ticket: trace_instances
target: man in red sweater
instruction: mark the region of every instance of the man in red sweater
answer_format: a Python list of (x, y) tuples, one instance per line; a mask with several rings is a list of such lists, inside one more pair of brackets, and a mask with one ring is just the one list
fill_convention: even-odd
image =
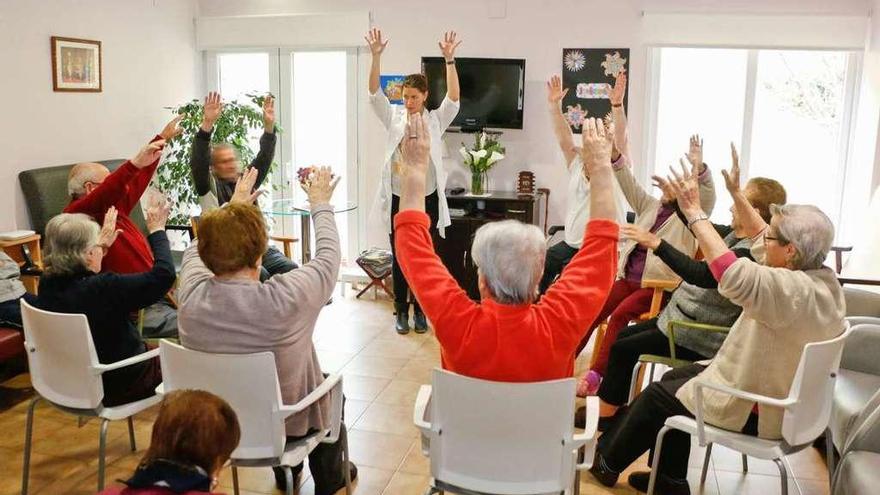
[(618, 231), (610, 156), (611, 140), (602, 123), (591, 118), (584, 121), (582, 156), (591, 182), (590, 217), (584, 235), (583, 248), (576, 254), (558, 280), (536, 304), (538, 285), (542, 275), (546, 245), (543, 235), (537, 227), (514, 221), (495, 222), (481, 227), (475, 237), (471, 254), (479, 268), (480, 303), (472, 302), (450, 274), (434, 251), (429, 230), (429, 218), (424, 212), (425, 178), (429, 160), (429, 136), (424, 122), (417, 116), (411, 116), (403, 146), (405, 169), (400, 212), (395, 216), (396, 247), (401, 267), (416, 297), (434, 326), (442, 351), (442, 364), (445, 369), (467, 376), (494, 381), (529, 382), (572, 377), (574, 369), (574, 352), (588, 325), (601, 309), (613, 283), (616, 274)]
[[(68, 181), (68, 190), (72, 200), (65, 209), (64, 213), (84, 213), (94, 218), (99, 225), (103, 223), (105, 212), (114, 205), (118, 213), (116, 225), (120, 232), (115, 242), (106, 249), (102, 264), (102, 272), (126, 274), (149, 272), (152, 268), (154, 261), (151, 249), (144, 235), (130, 218), (131, 211), (139, 202), (157, 168), (165, 143), (183, 131), (178, 125), (179, 116), (166, 125), (164, 129), (133, 157), (111, 173), (105, 166), (98, 163), (79, 163), (70, 170)], [(177, 311), (164, 299), (145, 309), (143, 332), (145, 337), (177, 336)]]

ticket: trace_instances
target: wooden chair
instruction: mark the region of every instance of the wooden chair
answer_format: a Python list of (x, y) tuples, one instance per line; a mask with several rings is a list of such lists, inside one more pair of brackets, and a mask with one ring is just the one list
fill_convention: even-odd
[[(297, 238), (289, 236), (285, 236), (269, 234), (269, 240), (282, 243), (282, 249), (284, 256), (292, 260), (291, 253), (291, 245), (299, 241)], [(190, 222), (192, 230), (192, 237), (197, 239), (198, 225), (200, 217), (199, 216), (190, 217)]]
[[(653, 292), (651, 304), (649, 310), (638, 317), (636, 322), (642, 322), (656, 317), (662, 309), (664, 292), (673, 290), (678, 287), (681, 281), (663, 280), (651, 280), (645, 279), (643, 282), (643, 288), (652, 288)], [(601, 347), (604, 340), (607, 326), (607, 322), (603, 322), (596, 330), (596, 338), (589, 363), (590, 369), (594, 366), (598, 358), (598, 352)]]

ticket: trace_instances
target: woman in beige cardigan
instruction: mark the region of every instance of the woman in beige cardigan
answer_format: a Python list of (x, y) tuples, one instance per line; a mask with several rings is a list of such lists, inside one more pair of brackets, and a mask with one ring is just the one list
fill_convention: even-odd
[[(771, 397), (784, 398), (788, 393), (804, 347), (808, 343), (826, 340), (839, 335), (844, 327), (844, 302), (841, 288), (832, 270), (822, 266), (834, 238), (834, 228), (827, 216), (814, 206), (804, 205), (771, 206), (772, 218), (768, 226), (747, 202), (739, 187), (739, 174), (736, 152), (733, 148), (734, 166), (725, 178), (739, 216), (749, 223), (751, 232), (763, 232), (756, 243), (763, 243), (765, 250), (764, 264), (734, 256), (714, 229), (699, 204), (699, 192), (695, 178), (686, 171), (669, 184), (719, 283), (719, 292), (744, 309), (710, 365), (695, 364), (670, 371), (661, 380), (650, 385), (633, 403), (625, 415), (600, 438), (592, 473), (604, 485), (613, 487), (620, 472), (653, 446), (658, 432), (667, 418), (676, 415), (695, 415), (694, 379)], [(771, 439), (780, 439), (783, 410), (774, 407), (759, 405), (718, 392), (706, 390), (703, 395), (705, 422), (719, 427)], [(690, 494), (686, 478), (690, 439), (686, 433), (671, 430), (664, 439), (656, 488), (662, 494)], [(650, 473), (641, 472), (630, 475), (628, 483), (638, 490), (646, 492)]]
[[(256, 194), (251, 192), (257, 176), (256, 169), (251, 169), (239, 180), (230, 203), (202, 216), (199, 227), (199, 238), (185, 251), (178, 289), (179, 301), (180, 341), (186, 348), (213, 353), (249, 353), (270, 351), (274, 354), (284, 404), (296, 403), (317, 388), (324, 378), (313, 344), (312, 338), (316, 321), (336, 283), (341, 255), (333, 210), (329, 202), (338, 179), (332, 181), (329, 168), (321, 167), (304, 187), (308, 195), (314, 227), (316, 255), (299, 269), (276, 275), (264, 283), (259, 280), (262, 257), (266, 250), (267, 235), (262, 213), (252, 204)], [(352, 480), (357, 476), (354, 466), (343, 466), (341, 442), (319, 444), (309, 456), (309, 467), (315, 481), (315, 494), (332, 495), (345, 484), (343, 469), (350, 469)], [(287, 419), (286, 430), (288, 440), (294, 440), (328, 427), (329, 402), (326, 398), (315, 403), (306, 410)], [(276, 485), (283, 490), (286, 484), (283, 471), (276, 468)], [(297, 477), (301, 465), (294, 469)]]

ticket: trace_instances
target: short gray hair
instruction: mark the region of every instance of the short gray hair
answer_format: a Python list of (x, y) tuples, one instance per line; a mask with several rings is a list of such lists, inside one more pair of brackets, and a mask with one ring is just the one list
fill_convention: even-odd
[(45, 230), (44, 261), (45, 274), (53, 276), (72, 274), (86, 268), (85, 252), (97, 243), (101, 227), (89, 216), (81, 213), (62, 213), (52, 218), (48, 223)]
[(232, 150), (237, 160), (241, 161), (241, 155), (240, 151), (236, 147), (229, 143), (225, 142), (218, 143), (211, 144), (211, 161), (213, 164), (213, 156), (217, 151), (228, 150)]
[(78, 163), (72, 167), (69, 176), (67, 186), (70, 197), (78, 197), (86, 194), (85, 185), (86, 182), (96, 182), (99, 180), (98, 171), (102, 171), (103, 165), (96, 163)]
[(472, 246), (471, 255), (480, 272), (484, 278), (493, 297), (498, 302), (504, 304), (520, 304), (532, 302), (537, 295), (538, 282), (543, 273), (543, 268), (546, 251), (546, 243), (542, 232), (538, 227), (513, 220), (507, 220), (485, 224), (477, 230)]
[(793, 244), (797, 251), (792, 261), (793, 268), (800, 270), (810, 270), (822, 267), (833, 242), (834, 236), (834, 226), (828, 217), (817, 207), (810, 205), (801, 205), (791, 204), (779, 206), (774, 204), (770, 206), (770, 211), (773, 217), (777, 217), (777, 234), (781, 242)]

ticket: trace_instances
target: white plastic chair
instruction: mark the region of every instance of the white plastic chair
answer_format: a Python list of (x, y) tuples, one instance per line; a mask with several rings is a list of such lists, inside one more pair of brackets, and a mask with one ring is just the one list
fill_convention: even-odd
[(101, 419), (99, 442), (99, 457), (97, 491), (103, 490), (105, 466), (106, 432), (110, 421), (127, 419), (131, 451), (137, 451), (132, 420), (132, 416), (158, 403), (162, 397), (154, 396), (134, 402), (112, 407), (103, 406), (104, 391), (101, 376), (105, 372), (118, 369), (148, 360), (157, 356), (159, 351), (155, 349), (124, 360), (109, 364), (99, 363), (86, 316), (82, 314), (66, 314), (49, 312), (38, 309), (21, 300), (21, 308), (27, 354), (32, 384), (36, 392), (28, 408), (25, 438), (22, 484), (22, 495), (28, 494), (29, 470), (34, 411), (37, 403), (43, 399), (60, 410), (79, 417), (96, 417)]
[[(341, 436), (343, 444), (343, 464), (345, 468), (346, 493), (351, 493), (347, 436), (342, 426), (343, 395), (341, 375), (330, 375), (313, 391), (294, 405), (283, 404), (274, 355), (270, 352), (247, 354), (213, 354), (190, 350), (163, 339), (160, 343), (160, 356), (163, 373), (163, 392), (184, 389), (200, 389), (216, 394), (228, 402), (236, 413), (241, 427), (241, 438), (238, 446), (231, 456), (234, 493), (239, 494), (237, 467), (283, 467), (286, 477), (286, 494), (291, 495), (294, 491), (291, 467), (300, 464), (319, 443), (335, 443)], [(320, 431), (294, 442), (287, 442), (284, 419), (304, 411), (329, 393), (331, 398), (330, 429)]]
[(836, 451), (842, 451), (850, 436), (864, 419), (869, 414), (880, 405), (880, 368), (876, 360), (877, 351), (880, 346), (880, 318), (859, 316), (845, 318), (852, 328), (843, 350), (839, 372), (833, 395), (831, 419), (826, 434), (826, 457), (829, 473), (833, 474), (836, 468)]
[[(653, 494), (664, 435), (671, 429), (679, 430), (697, 436), (700, 445), (707, 447), (700, 484), (705, 482), (712, 445), (717, 443), (746, 455), (775, 462), (780, 472), (782, 495), (788, 495), (788, 476), (784, 457), (807, 447), (828, 428), (831, 411), (832, 394), (845, 339), (850, 333), (850, 325), (846, 323), (844, 332), (837, 337), (824, 341), (807, 344), (804, 349), (787, 398), (779, 399), (747, 392), (718, 384), (697, 381), (695, 387), (695, 419), (688, 416), (674, 416), (667, 419), (663, 428), (659, 431), (656, 441), (648, 490), (648, 495)], [(784, 409), (781, 440), (770, 440), (727, 430), (706, 424), (703, 415), (703, 388), (710, 389), (753, 402)]]
[[(574, 434), (573, 424), (574, 418), (575, 382), (574, 378), (534, 383), (508, 383), (485, 381), (435, 369), (431, 386), (423, 385), (419, 392), (414, 409), (414, 423), (428, 439), (432, 482), (426, 494), (442, 492), (493, 494), (540, 494), (579, 493), (579, 471), (591, 468), (595, 444), (598, 415), (598, 398), (592, 397), (587, 400), (587, 428), (583, 434)], [(585, 462), (578, 464), (577, 453), (583, 446)]]

